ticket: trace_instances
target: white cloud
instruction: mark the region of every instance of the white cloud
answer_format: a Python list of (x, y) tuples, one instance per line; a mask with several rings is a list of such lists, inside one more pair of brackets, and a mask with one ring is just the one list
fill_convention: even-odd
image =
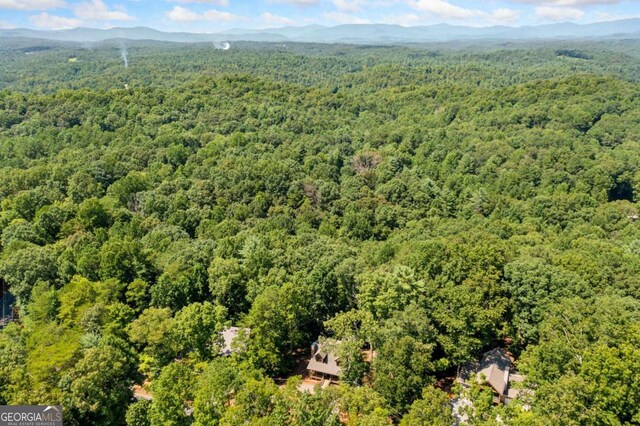
[(69, 28), (74, 28), (80, 26), (83, 22), (79, 19), (53, 15), (44, 12), (38, 15), (33, 15), (29, 17), (29, 20), (34, 26), (42, 28), (58, 29)]
[(349, 13), (358, 12), (362, 11), (363, 7), (365, 6), (366, 2), (365, 0), (332, 0), (335, 7), (340, 11)]
[(433, 14), (444, 18), (457, 19), (469, 19), (478, 16), (479, 12), (474, 10), (460, 7), (447, 2), (443, 0), (413, 0), (408, 3), (411, 7), (422, 12)]
[(547, 20), (554, 21), (558, 21), (579, 20), (584, 16), (584, 12), (580, 9), (568, 7), (551, 7), (543, 6), (541, 7), (536, 7), (535, 12), (536, 16)]
[[(423, 21), (427, 21), (429, 17), (434, 17), (443, 18), (449, 20), (462, 20), (471, 25), (488, 24), (494, 25), (499, 24), (508, 24), (513, 23), (519, 19), (520, 15), (518, 11), (507, 8), (500, 8), (487, 12), (481, 10), (465, 8), (458, 6), (443, 0), (408, 0), (408, 5), (419, 13), (418, 17)], [(408, 18), (415, 22), (417, 20), (415, 15), (407, 15)]]
[(516, 2), (521, 3), (534, 4), (538, 5), (561, 6), (572, 6), (576, 7), (594, 5), (608, 5), (621, 3), (624, 0), (515, 0)]
[(243, 17), (227, 12), (223, 12), (211, 9), (213, 10), (205, 11), (202, 15), (204, 18), (204, 20), (213, 21), (223, 21), (230, 22), (239, 20), (244, 18)]
[(199, 15), (191, 10), (180, 6), (175, 6), (172, 10), (165, 13), (165, 16), (172, 21), (181, 22), (187, 22), (196, 21), (200, 19)]
[(324, 18), (337, 23), (342, 24), (368, 24), (372, 22), (367, 19), (357, 17), (352, 15), (339, 12), (324, 13)]
[(170, 0), (175, 3), (188, 4), (192, 3), (207, 4), (216, 5), (214, 6), (228, 7), (229, 5), (229, 1), (227, 0)]
[(175, 6), (172, 10), (165, 13), (165, 16), (172, 21), (179, 22), (210, 21), (218, 21), (231, 22), (243, 19), (243, 17), (227, 12), (218, 11), (213, 9), (201, 13), (197, 13), (187, 8), (179, 6)]
[(421, 24), (425, 22), (425, 17), (419, 15), (414, 13), (407, 13), (409, 14), (395, 15), (390, 15), (384, 19), (383, 23), (396, 25), (407, 26), (413, 26)]
[(312, 6), (319, 4), (319, 0), (268, 0), (268, 3), (277, 4), (287, 4), (295, 6), (303, 6), (301, 7)]
[(131, 21), (137, 19), (134, 17), (129, 15), (123, 11), (117, 10), (110, 10), (102, 0), (90, 0), (92, 1), (85, 2), (72, 6), (72, 9), (77, 17), (83, 20), (90, 21), (107, 21), (111, 20), (120, 21)]
[(294, 26), (298, 23), (291, 19), (286, 17), (273, 14), (269, 12), (264, 12), (259, 18), (263, 25), (270, 26)]
[(506, 24), (516, 22), (520, 17), (520, 12), (512, 9), (504, 8), (500, 8), (492, 11), (490, 15), (490, 20), (497, 24)]
[(28, 10), (42, 10), (65, 7), (66, 5), (65, 1), (61, 0), (0, 0), (0, 9)]

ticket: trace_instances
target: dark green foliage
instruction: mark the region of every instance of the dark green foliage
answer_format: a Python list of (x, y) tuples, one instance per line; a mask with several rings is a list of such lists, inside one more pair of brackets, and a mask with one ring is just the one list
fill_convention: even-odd
[(434, 367), (432, 360), (433, 347), (419, 342), (409, 337), (404, 337), (397, 340), (390, 340), (381, 347), (373, 365), (374, 373), (374, 381), (373, 386), (376, 391), (388, 401), (392, 408), (399, 413), (405, 412), (413, 401), (420, 396), (421, 389), (432, 382)]
[(452, 422), (451, 408), (447, 396), (444, 392), (433, 388), (429, 387), (423, 390), (422, 398), (414, 402), (407, 414), (402, 420), (401, 426), (418, 426), (428, 424), (435, 426), (450, 426)]

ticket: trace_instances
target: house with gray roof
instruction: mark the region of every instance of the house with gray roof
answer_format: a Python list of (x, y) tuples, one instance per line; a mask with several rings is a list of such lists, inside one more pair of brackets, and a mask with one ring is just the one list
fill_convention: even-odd
[(339, 359), (330, 348), (334, 344), (339, 344), (339, 341), (329, 340), (322, 345), (317, 342), (313, 343), (311, 349), (312, 355), (307, 366), (307, 371), (311, 377), (316, 378), (327, 379), (331, 381), (337, 381), (341, 373), (341, 368), (339, 364)]
[(480, 383), (485, 383), (491, 387), (494, 393), (494, 403), (508, 403), (518, 395), (519, 390), (512, 387), (512, 384), (523, 381), (523, 376), (519, 375), (514, 369), (512, 360), (504, 349), (500, 348), (495, 348), (483, 354), (482, 358), (476, 362), (470, 362), (463, 365), (459, 370), (457, 378), (457, 382), (468, 388), (470, 381), (474, 378)]

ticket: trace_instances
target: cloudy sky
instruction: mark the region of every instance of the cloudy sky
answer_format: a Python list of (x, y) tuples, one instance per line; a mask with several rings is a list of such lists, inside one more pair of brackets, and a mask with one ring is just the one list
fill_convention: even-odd
[(55, 29), (82, 26), (105, 28), (116, 26), (147, 26), (166, 31), (215, 32), (232, 28), (259, 28), (314, 24), (335, 25), (349, 23), (389, 23), (407, 26), (446, 23), (477, 26), (506, 25), (514, 26), (569, 21), (582, 23), (640, 16), (640, 0), (384, 0), (0, 0), (0, 28), (22, 27)]

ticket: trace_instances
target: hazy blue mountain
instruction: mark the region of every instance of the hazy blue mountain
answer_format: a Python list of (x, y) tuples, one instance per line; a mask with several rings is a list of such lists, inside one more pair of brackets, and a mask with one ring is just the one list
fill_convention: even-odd
[(221, 34), (234, 35), (265, 34), (276, 34), (291, 38), (296, 38), (320, 30), (330, 28), (322, 25), (307, 25), (309, 26), (276, 28), (258, 29), (249, 29), (237, 28), (226, 31)]
[(78, 28), (67, 30), (53, 30), (43, 31), (27, 29), (2, 30), (1, 37), (18, 37), (81, 42), (96, 42), (113, 39), (148, 40), (175, 42), (255, 41), (278, 42), (290, 41), (295, 42), (344, 43), (414, 43), (474, 40), (517, 40), (589, 38), (640, 38), (640, 19), (627, 19), (582, 25), (570, 23), (563, 23), (535, 26), (516, 27), (498, 26), (478, 28), (441, 24), (426, 26), (405, 27), (397, 25), (371, 24), (355, 25), (342, 25), (331, 27), (317, 25), (262, 29), (234, 29), (215, 34), (193, 33), (171, 33), (143, 27), (102, 29)]
[(66, 30), (43, 30), (21, 29), (1, 30), (0, 37), (14, 37), (37, 38), (64, 41), (93, 42), (97, 42), (112, 39), (151, 40), (179, 42), (188, 42), (207, 41), (207, 38), (200, 34), (184, 33), (168, 33), (145, 27), (135, 27), (131, 28), (94, 29), (90, 28), (77, 28)]

